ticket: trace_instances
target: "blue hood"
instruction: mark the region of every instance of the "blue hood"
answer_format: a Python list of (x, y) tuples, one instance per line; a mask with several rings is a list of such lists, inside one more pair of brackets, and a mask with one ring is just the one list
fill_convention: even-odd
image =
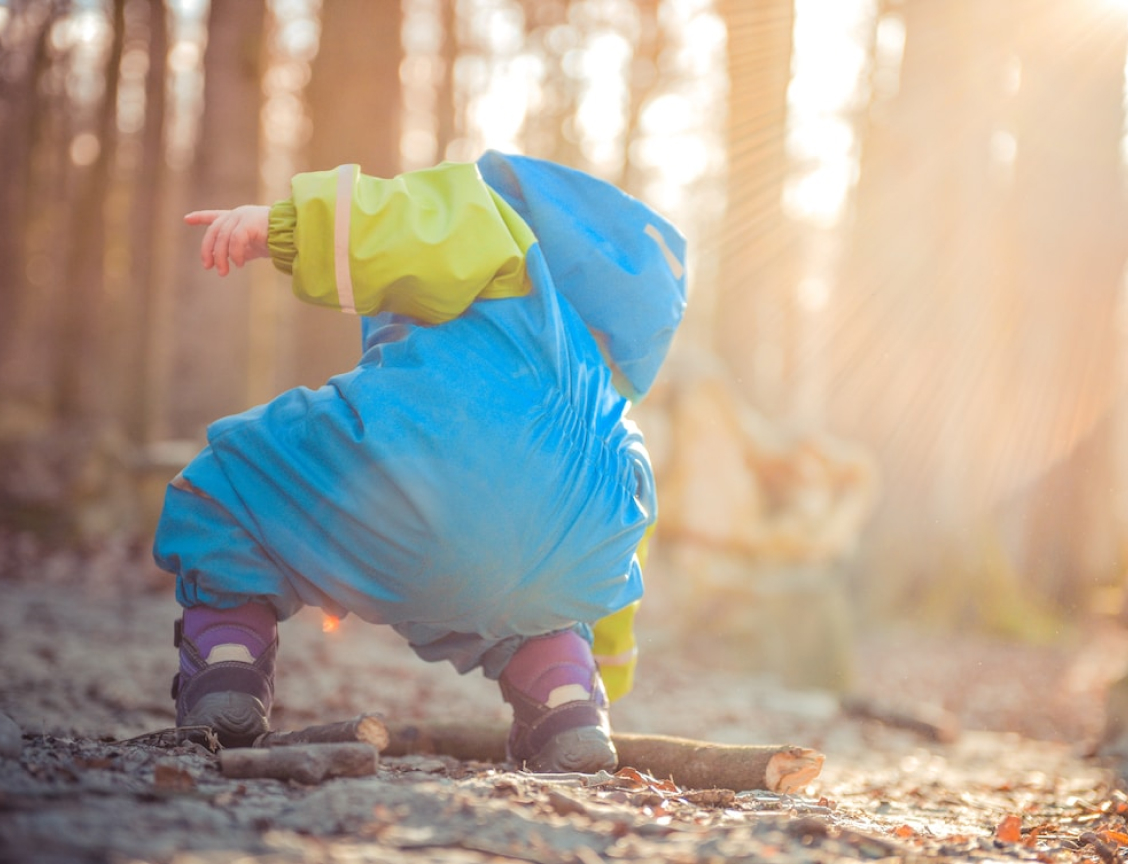
[(685, 240), (675, 227), (644, 204), (606, 182), (579, 171), (537, 159), (488, 151), (476, 163), (486, 183), (511, 205), (535, 233), (557, 291), (571, 304), (599, 343), (619, 382), (625, 379), (628, 399), (638, 400), (651, 388), (686, 306)]

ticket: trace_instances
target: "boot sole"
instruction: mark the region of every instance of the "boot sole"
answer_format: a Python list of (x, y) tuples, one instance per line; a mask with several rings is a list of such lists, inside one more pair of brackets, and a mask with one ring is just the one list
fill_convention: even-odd
[(606, 732), (599, 727), (589, 726), (565, 731), (553, 736), (538, 753), (525, 761), (525, 768), (536, 773), (596, 773), (601, 770), (614, 771), (618, 761), (617, 751)]
[(223, 747), (240, 747), (251, 746), (259, 735), (269, 731), (269, 724), (263, 703), (255, 697), (245, 693), (227, 691), (203, 695), (179, 725), (184, 726), (211, 726)]

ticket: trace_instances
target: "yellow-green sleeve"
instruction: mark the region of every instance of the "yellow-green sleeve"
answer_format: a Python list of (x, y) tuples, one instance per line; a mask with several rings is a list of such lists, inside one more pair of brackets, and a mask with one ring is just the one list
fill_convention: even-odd
[(476, 299), (518, 296), (529, 291), (524, 256), (535, 239), (525, 222), (483, 181), (474, 164), (446, 163), (437, 167), (384, 179), (361, 174), (355, 165), (297, 175), (291, 182), (292, 198), (271, 207), (268, 246), (277, 268), (292, 274), (294, 294), (308, 302), (366, 315), (395, 311), (432, 325), (457, 317)]

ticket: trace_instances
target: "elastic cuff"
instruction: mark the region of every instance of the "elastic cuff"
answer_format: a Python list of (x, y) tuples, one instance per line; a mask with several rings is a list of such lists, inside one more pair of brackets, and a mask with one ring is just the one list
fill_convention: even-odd
[(294, 235), (296, 223), (296, 206), (292, 200), (288, 199), (277, 202), (271, 206), (269, 214), (267, 246), (274, 264), (280, 271), (291, 274), (296, 253)]

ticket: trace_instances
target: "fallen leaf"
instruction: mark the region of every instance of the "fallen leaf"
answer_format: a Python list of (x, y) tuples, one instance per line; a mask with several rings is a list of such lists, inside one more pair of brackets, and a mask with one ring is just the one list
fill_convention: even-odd
[(647, 785), (647, 779), (642, 773), (635, 769), (630, 767), (624, 767), (617, 771), (615, 776), (643, 786)]
[(1119, 831), (1111, 830), (1103, 830), (1097, 833), (1103, 840), (1123, 846), (1128, 844), (1128, 834)]
[(996, 839), (1004, 842), (1013, 843), (1017, 843), (1021, 841), (1021, 817), (1014, 815), (1007, 815), (999, 824), (996, 829), (995, 834)]
[(78, 758), (74, 760), (76, 765), (82, 768), (89, 769), (106, 769), (112, 767), (114, 763), (112, 759), (104, 757), (98, 758)]
[(159, 763), (154, 768), (154, 785), (160, 789), (172, 791), (185, 791), (195, 788), (195, 781), (190, 773), (176, 765)]
[(897, 838), (906, 839), (916, 836), (916, 832), (912, 827), (906, 824), (903, 824), (894, 829), (893, 833)]

